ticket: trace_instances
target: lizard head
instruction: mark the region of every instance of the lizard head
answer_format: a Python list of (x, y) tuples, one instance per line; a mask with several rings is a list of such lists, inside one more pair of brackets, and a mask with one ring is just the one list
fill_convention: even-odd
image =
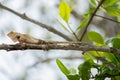
[(13, 42), (17, 42), (20, 38), (20, 34), (19, 36), (20, 33), (14, 32), (12, 31), (8, 33), (7, 36), (12, 39)]

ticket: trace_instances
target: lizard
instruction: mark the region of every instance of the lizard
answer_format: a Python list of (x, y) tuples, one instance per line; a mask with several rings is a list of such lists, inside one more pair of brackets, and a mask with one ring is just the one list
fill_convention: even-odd
[(16, 32), (10, 31), (12, 32), (10, 32), (6, 35), (14, 42), (24, 43), (35, 44), (41, 44), (46, 43), (46, 41), (39, 39), (33, 37), (27, 34), (24, 34)]
[(40, 39), (35, 38), (27, 34), (23, 34), (18, 32), (14, 32), (12, 31), (10, 32), (6, 35), (10, 38), (12, 38), (10, 39), (14, 42), (24, 43), (35, 44), (48, 44), (61, 43), (69, 43), (71, 42), (67, 42), (66, 40), (66, 42), (52, 41), (47, 41)]

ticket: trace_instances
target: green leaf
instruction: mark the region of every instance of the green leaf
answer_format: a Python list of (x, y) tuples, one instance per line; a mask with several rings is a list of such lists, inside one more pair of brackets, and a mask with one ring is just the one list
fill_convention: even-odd
[(105, 60), (107, 60), (111, 62), (116, 62), (117, 60), (114, 54), (105, 52), (101, 55), (107, 59)]
[(95, 80), (106, 80), (103, 78), (97, 78), (96, 76)]
[(118, 38), (120, 38), (120, 35), (115, 36)]
[(69, 31), (64, 24), (63, 25), (61, 21), (57, 19), (57, 21), (62, 27), (64, 29), (69, 32)]
[(93, 55), (92, 56), (89, 50), (89, 53), (84, 54), (83, 57), (86, 59), (90, 59), (94, 60), (95, 59)]
[(96, 8), (96, 7), (90, 5), (88, 14), (91, 15), (92, 15), (94, 11)]
[(84, 63), (80, 64), (78, 68), (79, 72), (79, 74), (82, 80), (89, 80), (90, 78), (91, 69), (93, 64), (94, 64), (93, 60), (89, 59), (91, 60), (86, 60)]
[[(110, 70), (108, 67), (105, 67), (101, 69), (101, 74), (103, 75), (111, 71)], [(108, 66), (108, 65), (107, 64), (107, 66)]]
[(91, 3), (96, 6), (96, 0), (91, 0)]
[(56, 62), (61, 71), (67, 76), (67, 75), (71, 73), (69, 71), (59, 59), (56, 59)]
[(77, 74), (73, 75), (69, 75), (66, 77), (70, 80), (80, 80), (80, 76)]
[(111, 6), (115, 4), (115, 3), (119, 1), (120, 0), (105, 0), (103, 3), (103, 5), (107, 6)]
[(98, 33), (94, 31), (91, 31), (87, 33), (88, 37), (90, 40), (96, 42), (94, 43), (104, 44), (104, 40), (102, 36)]
[(71, 72), (69, 73), (73, 75), (76, 74), (77, 70), (76, 72), (76, 69), (72, 68), (69, 70)]
[(120, 8), (112, 7), (109, 7), (105, 8), (105, 9), (109, 15), (117, 17), (118, 16), (120, 16)]
[[(109, 43), (113, 48), (120, 49), (120, 36), (119, 35), (116, 37), (108, 39), (105, 43), (109, 46)], [(111, 53), (104, 53), (105, 57), (110, 61), (114, 62), (115, 63), (120, 62), (120, 56), (119, 55), (115, 55)]]
[(87, 17), (86, 15), (84, 19), (78, 27), (77, 30), (82, 29), (80, 28), (86, 27), (84, 26), (88, 23), (90, 15), (88, 13)]
[(71, 9), (68, 4), (67, 2), (62, 1), (59, 6), (59, 13), (63, 20), (68, 23), (68, 22), (70, 15)]
[(120, 49), (120, 38), (116, 38), (112, 39), (112, 44), (113, 48)]
[(115, 78), (116, 80), (120, 80), (120, 76), (116, 76)]

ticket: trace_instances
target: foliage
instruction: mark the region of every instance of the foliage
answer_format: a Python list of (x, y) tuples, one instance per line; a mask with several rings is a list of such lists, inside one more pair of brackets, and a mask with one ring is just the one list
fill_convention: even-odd
[[(75, 69), (72, 69), (68, 70), (62, 62), (58, 59), (56, 59), (56, 62), (57, 64), (60, 69), (69, 80), (79, 80), (80, 78), (80, 76), (76, 73)], [(71, 72), (71, 70), (72, 70), (72, 71)]]
[(89, 20), (90, 15), (89, 14), (85, 14), (84, 17), (84, 19), (78, 27), (77, 30), (81, 29), (81, 28), (85, 27), (85, 26)]
[(59, 59), (56, 59), (56, 62), (59, 67), (64, 74), (67, 75), (70, 73), (70, 72)]
[(64, 2), (64, 1), (60, 3), (59, 9), (59, 13), (63, 20), (67, 22), (68, 22), (70, 15), (71, 10), (68, 4), (66, 3), (68, 2)]
[(86, 34), (88, 34), (88, 38), (92, 41), (96, 43), (103, 44), (104, 44), (104, 41), (102, 36), (98, 33), (94, 31), (90, 31)]
[[(58, 58), (56, 61), (58, 66), (63, 73), (68, 79), (69, 80), (87, 80), (91, 79), (98, 80), (105, 80), (106, 78), (110, 78), (112, 80), (120, 80), (120, 55), (115, 55), (111, 53), (103, 52), (94, 51), (90, 51), (88, 52), (87, 52), (83, 55), (85, 59), (85, 61), (79, 65), (77, 70), (73, 68), (72, 67), (73, 71), (72, 73)], [(88, 39), (92, 42), (97, 46), (106, 46), (111, 47), (116, 49), (120, 49), (120, 35), (114, 36), (116, 37), (109, 38), (106, 40), (100, 33), (93, 31), (88, 31), (87, 34)], [(104, 12), (110, 15), (110, 16), (114, 16), (119, 18), (120, 16), (120, 8), (118, 3), (120, 3), (120, 1), (118, 0), (105, 0), (101, 6), (99, 10), (99, 12)], [(87, 24), (90, 18), (90, 17), (97, 6), (100, 0), (90, 0), (90, 4), (91, 4), (88, 12), (83, 15), (84, 17), (84, 19), (76, 29), (76, 31), (79, 30), (83, 29)], [(71, 10), (67, 2), (61, 2), (59, 7), (60, 15), (65, 22), (68, 23), (68, 22), (70, 15)], [(96, 70), (95, 75), (92, 74), (92, 69), (94, 69)], [(63, 28), (67, 30), (65, 26)], [(61, 24), (63, 25), (62, 22)], [(98, 62), (95, 61), (97, 60)], [(99, 62), (101, 63), (98, 63)]]

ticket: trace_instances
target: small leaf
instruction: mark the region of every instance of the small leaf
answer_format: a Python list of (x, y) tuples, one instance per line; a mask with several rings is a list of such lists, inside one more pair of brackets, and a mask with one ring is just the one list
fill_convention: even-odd
[(120, 35), (115, 36), (118, 38), (120, 38)]
[(114, 54), (105, 52), (101, 55), (106, 58), (106, 60), (110, 61), (111, 62), (117, 62), (117, 60)]
[(107, 67), (103, 67), (105, 68), (102, 68), (101, 74), (103, 75), (109, 72), (111, 70)]
[(112, 39), (112, 44), (113, 48), (120, 49), (120, 38), (116, 38)]
[(96, 0), (91, 0), (91, 3), (96, 6)]
[(69, 75), (66, 77), (70, 80), (80, 80), (80, 76), (77, 74), (73, 75)]
[(93, 60), (89, 59), (90, 60), (87, 60), (83, 63), (79, 65), (78, 70), (79, 70), (79, 74), (82, 80), (89, 80), (90, 79), (90, 75), (91, 71), (90, 73), (93, 63), (94, 64)]
[(72, 68), (69, 70), (71, 75), (77, 74), (75, 73), (77, 72), (76, 69)]
[(78, 27), (77, 30), (82, 29), (80, 28), (86, 27), (84, 26), (88, 23), (90, 15), (88, 13), (87, 17), (86, 15), (84, 19)]
[(110, 6), (114, 4), (120, 0), (105, 0), (103, 3), (103, 5), (108, 6)]
[(100, 78), (96, 77), (95, 80), (106, 80), (104, 78)]
[(96, 42), (94, 43), (104, 44), (104, 40), (102, 36), (98, 33), (94, 31), (91, 31), (87, 33), (88, 37), (90, 40)]
[[(84, 54), (83, 57), (88, 60), (88, 59), (92, 59), (92, 60), (95, 59), (93, 55), (91, 55), (90, 50), (89, 53)], [(90, 54), (89, 54), (90, 53)]]
[(90, 6), (89, 9), (89, 15), (92, 15), (96, 7), (92, 6)]
[(109, 15), (117, 17), (118, 16), (120, 16), (120, 8), (110, 7), (109, 7), (105, 8), (105, 9)]
[(59, 6), (59, 13), (63, 20), (68, 23), (68, 22), (70, 15), (71, 9), (68, 4), (67, 2), (62, 1)]
[(61, 71), (67, 76), (67, 75), (71, 73), (69, 71), (59, 59), (56, 59), (56, 62)]

